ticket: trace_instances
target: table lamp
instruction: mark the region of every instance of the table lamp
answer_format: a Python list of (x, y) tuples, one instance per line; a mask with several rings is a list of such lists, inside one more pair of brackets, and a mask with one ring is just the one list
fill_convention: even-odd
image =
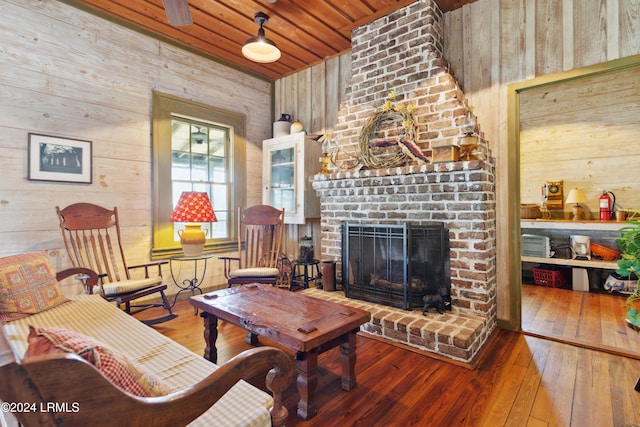
[(572, 210), (573, 220), (582, 220), (584, 212), (582, 206), (579, 205), (582, 203), (586, 203), (587, 201), (586, 197), (584, 193), (581, 189), (575, 188), (570, 191), (566, 200), (566, 204), (574, 204)]
[(184, 255), (189, 257), (201, 255), (206, 241), (206, 230), (202, 230), (200, 223), (207, 222), (218, 222), (207, 193), (203, 192), (183, 192), (170, 217), (171, 222), (185, 222), (185, 229), (178, 231)]

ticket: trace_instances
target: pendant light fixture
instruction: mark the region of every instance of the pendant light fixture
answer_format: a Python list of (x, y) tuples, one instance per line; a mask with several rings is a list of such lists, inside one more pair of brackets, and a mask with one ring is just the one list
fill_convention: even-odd
[(203, 144), (207, 138), (207, 133), (203, 132), (200, 126), (194, 126), (197, 130), (197, 131), (191, 133), (192, 140), (197, 144)]
[(261, 26), (260, 27), (257, 36), (249, 39), (242, 48), (242, 54), (249, 60), (260, 63), (269, 63), (277, 61), (281, 57), (281, 52), (273, 41), (265, 37), (265, 33), (263, 26), (269, 21), (269, 16), (262, 12), (257, 12), (254, 17), (254, 21)]

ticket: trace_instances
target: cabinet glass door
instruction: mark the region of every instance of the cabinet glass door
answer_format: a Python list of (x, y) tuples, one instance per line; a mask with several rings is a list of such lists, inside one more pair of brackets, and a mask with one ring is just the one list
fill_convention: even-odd
[(270, 201), (271, 205), (279, 209), (283, 208), (287, 211), (291, 212), (295, 211), (295, 147), (273, 150), (271, 153), (271, 172)]

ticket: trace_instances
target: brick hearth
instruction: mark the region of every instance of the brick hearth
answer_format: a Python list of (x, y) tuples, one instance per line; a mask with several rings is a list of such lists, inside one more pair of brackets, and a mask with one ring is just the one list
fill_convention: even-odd
[(369, 311), (372, 319), (367, 323), (361, 326), (361, 331), (376, 337), (380, 337), (393, 343), (399, 343), (420, 351), (438, 355), (457, 361), (468, 367), (475, 367), (475, 359), (482, 345), (487, 339), (489, 322), (486, 317), (469, 314), (454, 314), (447, 312), (441, 315), (431, 309), (425, 316), (420, 310), (408, 311), (344, 297), (343, 291), (327, 292), (320, 289), (311, 288), (301, 291), (306, 295)]

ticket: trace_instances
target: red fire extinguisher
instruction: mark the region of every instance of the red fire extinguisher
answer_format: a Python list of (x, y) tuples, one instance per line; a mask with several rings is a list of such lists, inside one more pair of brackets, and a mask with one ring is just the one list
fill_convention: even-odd
[(599, 199), (600, 221), (607, 221), (611, 220), (611, 218), (615, 203), (615, 195), (609, 191), (603, 190), (603, 192)]

